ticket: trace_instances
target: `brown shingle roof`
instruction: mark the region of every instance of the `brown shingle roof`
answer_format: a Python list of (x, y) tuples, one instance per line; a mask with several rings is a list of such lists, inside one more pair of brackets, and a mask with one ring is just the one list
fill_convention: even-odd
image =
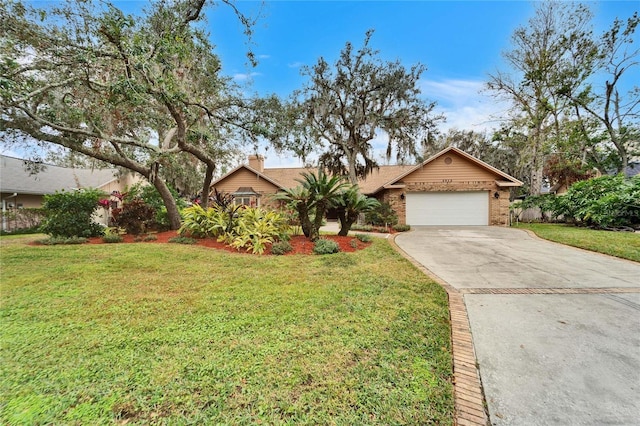
[[(441, 151), (418, 165), (402, 165), (380, 166), (372, 171), (366, 178), (366, 180), (359, 180), (358, 184), (363, 194), (373, 195), (383, 189), (387, 185), (391, 185), (399, 181), (406, 176), (431, 162), (450, 151), (456, 152), (479, 166), (488, 170), (505, 179), (500, 186), (521, 186), (522, 182), (472, 156), (457, 148), (450, 147)], [(242, 165), (233, 170), (212, 183), (212, 187), (239, 169), (244, 167), (254, 173), (265, 178), (277, 186), (284, 188), (293, 188), (301, 184), (298, 181), (303, 173), (313, 173), (317, 172), (317, 168), (266, 168), (262, 173), (246, 165)]]
[[(407, 166), (395, 165), (393, 166), (381, 166), (375, 169), (367, 176), (366, 180), (359, 180), (358, 184), (363, 194), (369, 194), (383, 186), (383, 185), (404, 172), (413, 168), (415, 166)], [(272, 180), (279, 183), (284, 188), (292, 188), (301, 184), (296, 180), (301, 178), (302, 173), (313, 173), (317, 172), (317, 168), (268, 168), (264, 170), (263, 174)]]

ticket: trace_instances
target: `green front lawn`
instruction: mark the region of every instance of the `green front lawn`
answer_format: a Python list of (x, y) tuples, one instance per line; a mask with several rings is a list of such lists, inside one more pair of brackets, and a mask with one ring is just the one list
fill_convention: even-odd
[(525, 229), (529, 229), (542, 238), (561, 243), (634, 261), (640, 262), (640, 235), (636, 233), (594, 230), (590, 229), (561, 224), (523, 223), (519, 223), (513, 227)]
[(322, 256), (262, 257), (229, 253), (201, 247), (149, 243), (69, 246), (43, 246), (7, 245), (2, 238), (2, 252), (0, 418), (1, 424), (130, 424), (141, 423), (184, 424), (453, 424), (452, 372), (447, 301), (445, 292), (391, 249), (385, 240), (375, 240), (372, 246), (357, 253)]

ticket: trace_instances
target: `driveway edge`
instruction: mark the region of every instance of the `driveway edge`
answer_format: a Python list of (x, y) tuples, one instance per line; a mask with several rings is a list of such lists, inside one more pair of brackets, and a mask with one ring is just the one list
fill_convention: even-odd
[(477, 365), (476, 357), (467, 312), (462, 293), (434, 274), (399, 247), (395, 241), (396, 234), (392, 234), (388, 240), (393, 248), (416, 267), (445, 289), (448, 295), (450, 314), (452, 353), (453, 359), (455, 419), (455, 424), (459, 426), (486, 426), (490, 424), (483, 390)]

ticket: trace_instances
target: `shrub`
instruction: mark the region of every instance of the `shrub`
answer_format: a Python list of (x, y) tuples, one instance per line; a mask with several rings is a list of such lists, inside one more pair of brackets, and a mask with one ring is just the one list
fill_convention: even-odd
[(155, 209), (151, 206), (145, 203), (142, 199), (138, 198), (127, 202), (123, 206), (123, 208), (114, 214), (116, 225), (125, 229), (128, 234), (137, 235), (142, 233), (154, 223), (155, 213)]
[[(135, 199), (142, 199), (144, 203), (153, 208), (155, 212), (153, 219), (147, 223), (147, 227), (162, 229), (169, 229), (170, 225), (166, 208), (162, 199), (155, 186), (138, 183), (133, 185), (126, 191), (124, 199), (125, 204)], [(181, 210), (187, 207), (187, 203), (173, 188), (169, 187), (170, 192), (175, 200), (178, 210)]]
[(145, 242), (157, 241), (157, 236), (153, 234), (149, 234), (144, 237), (143, 240)]
[(239, 212), (236, 226), (230, 232), (219, 238), (219, 240), (223, 240), (233, 247), (239, 249), (243, 248), (255, 254), (262, 254), (268, 245), (286, 235), (289, 229), (287, 219), (279, 213), (258, 208), (246, 208)]
[(170, 243), (185, 244), (194, 244), (197, 242), (196, 239), (188, 237), (181, 236), (176, 237), (171, 238), (167, 241)]
[(82, 244), (87, 242), (87, 238), (74, 236), (72, 237), (51, 237), (46, 239), (38, 240), (37, 243), (45, 245), (63, 245)]
[(556, 216), (562, 215), (567, 220), (590, 226), (603, 227), (637, 226), (640, 222), (640, 175), (627, 179), (622, 175), (616, 176), (604, 176), (574, 183), (565, 195), (556, 197), (552, 208)]
[(397, 224), (393, 226), (393, 229), (397, 232), (405, 232), (410, 230), (411, 229), (410, 225), (402, 224)]
[(287, 241), (281, 241), (274, 243), (271, 250), (272, 254), (277, 255), (283, 255), (293, 250), (293, 248), (289, 242)]
[(339, 251), (339, 245), (335, 241), (326, 239), (319, 239), (314, 243), (313, 253), (320, 255), (338, 253)]
[(357, 249), (358, 244), (358, 240), (356, 239), (354, 239), (349, 242), (351, 243), (349, 243), (352, 248)]
[(196, 204), (182, 210), (182, 217), (183, 221), (181, 227), (178, 231), (181, 235), (185, 234), (189, 234), (193, 236), (202, 238), (207, 237), (216, 237), (224, 235), (229, 223), (229, 217), (220, 207), (211, 207), (206, 210), (199, 205)]
[(98, 201), (103, 196), (103, 192), (93, 189), (81, 189), (76, 191), (60, 191), (49, 195), (45, 195), (43, 207), (46, 217), (41, 228), (42, 232), (54, 237), (70, 238), (71, 237), (88, 237), (99, 236), (103, 234), (103, 227), (93, 221), (92, 217), (95, 211), (99, 206)]
[(365, 217), (365, 221), (375, 226), (392, 226), (398, 223), (398, 218), (396, 212), (392, 209), (390, 204), (385, 202), (386, 203), (380, 203), (377, 207), (370, 211), (366, 213)]
[(352, 225), (351, 230), (358, 231), (368, 232), (372, 232), (374, 229), (372, 225)]
[(357, 234), (356, 233), (355, 238), (362, 242), (366, 242), (364, 243), (370, 242), (372, 241), (372, 237), (370, 235), (364, 234)]
[(123, 241), (123, 237), (117, 234), (107, 234), (102, 237), (102, 241), (105, 243), (119, 243)]

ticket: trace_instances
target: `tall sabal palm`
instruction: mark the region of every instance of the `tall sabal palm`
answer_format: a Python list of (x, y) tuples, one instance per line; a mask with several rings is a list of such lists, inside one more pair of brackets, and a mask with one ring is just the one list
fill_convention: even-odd
[(381, 205), (375, 198), (368, 197), (360, 193), (357, 185), (353, 185), (352, 187), (340, 193), (340, 196), (336, 203), (337, 205), (338, 217), (340, 224), (340, 231), (337, 235), (346, 236), (354, 223), (357, 221), (358, 217), (361, 213), (365, 213), (374, 209)]

